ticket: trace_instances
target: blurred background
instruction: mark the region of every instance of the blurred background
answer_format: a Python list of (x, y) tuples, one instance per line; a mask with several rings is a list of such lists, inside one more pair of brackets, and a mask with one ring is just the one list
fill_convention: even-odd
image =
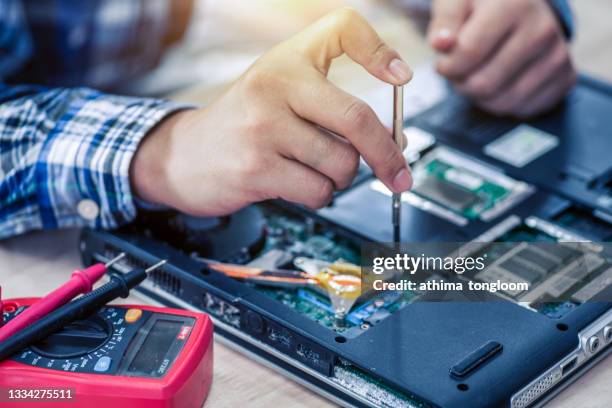
[[(184, 0), (186, 4), (193, 2), (194, 9), (182, 40), (168, 50), (159, 67), (141, 80), (133, 84), (129, 91), (138, 94), (171, 96), (186, 101), (204, 104), (213, 98), (238, 76), (264, 51), (295, 33), (327, 12), (343, 6), (351, 6), (361, 12), (377, 30), (383, 39), (398, 49), (404, 58), (415, 67), (434, 58), (419, 32), (419, 14), (427, 0)], [(575, 0), (570, 3), (574, 11), (576, 23), (576, 33), (572, 43), (572, 50), (578, 70), (612, 82), (612, 25), (609, 21), (610, 0)], [(333, 64), (330, 76), (333, 81), (357, 94), (367, 92), (377, 85), (375, 80), (371, 79), (360, 69), (341, 58)], [(411, 3), (413, 16), (407, 15), (406, 8), (398, 5)]]

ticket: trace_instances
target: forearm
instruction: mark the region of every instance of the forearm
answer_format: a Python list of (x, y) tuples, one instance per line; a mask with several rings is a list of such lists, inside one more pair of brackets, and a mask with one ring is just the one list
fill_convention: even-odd
[(142, 138), (171, 112), (178, 110), (179, 106), (160, 100), (124, 97), (103, 94), (89, 89), (57, 89), (47, 90), (31, 87), (4, 87), (0, 92), (0, 238), (22, 233), (29, 230), (86, 226), (113, 228), (130, 221), (137, 214), (129, 176), (131, 162)]

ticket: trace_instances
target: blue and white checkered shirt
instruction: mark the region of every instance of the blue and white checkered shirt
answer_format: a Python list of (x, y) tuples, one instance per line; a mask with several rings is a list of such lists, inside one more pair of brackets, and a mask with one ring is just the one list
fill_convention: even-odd
[[(144, 0), (136, 1), (114, 0), (0, 0), (0, 239), (35, 229), (86, 226), (112, 228), (130, 221), (137, 213), (130, 185), (129, 166), (140, 140), (163, 118), (181, 107), (167, 101), (111, 95), (83, 87), (67, 88), (80, 84), (109, 87), (148, 68), (161, 53), (162, 45), (160, 30), (167, 10), (161, 5), (167, 1)], [(146, 44), (137, 49), (136, 41), (144, 39)], [(23, 81), (47, 85), (17, 85)]]
[[(167, 101), (110, 95), (79, 86), (85, 85), (103, 89), (114, 89), (138, 76), (155, 65), (163, 52), (167, 29), (170, 24), (172, 3), (189, 0), (0, 0), (0, 239), (34, 229), (85, 226), (112, 228), (133, 220), (136, 210), (129, 180), (129, 166), (140, 140), (166, 115), (180, 107)], [(566, 0), (550, 0), (560, 15), (571, 22)], [(16, 85), (21, 83), (37, 83), (48, 87)]]

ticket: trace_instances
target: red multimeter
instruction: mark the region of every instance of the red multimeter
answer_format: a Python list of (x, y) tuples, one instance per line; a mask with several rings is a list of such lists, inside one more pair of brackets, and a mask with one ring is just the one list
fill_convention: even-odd
[[(212, 339), (213, 327), (208, 315), (181, 310), (144, 306), (109, 305), (103, 308), (87, 319), (75, 322), (37, 344), (0, 363), (0, 406), (23, 407), (35, 402), (37, 407), (105, 407), (109, 408), (170, 407), (202, 407), (212, 381), (213, 344)], [(38, 299), (32, 298), (4, 300), (5, 322)]]

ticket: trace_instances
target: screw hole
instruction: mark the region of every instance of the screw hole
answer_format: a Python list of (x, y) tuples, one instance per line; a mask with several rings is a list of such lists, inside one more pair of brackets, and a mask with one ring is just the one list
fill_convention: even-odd
[(558, 323), (556, 326), (558, 330), (563, 331), (567, 331), (569, 327), (567, 327), (569, 326), (563, 323)]
[(346, 343), (347, 339), (343, 336), (336, 336), (335, 339), (336, 342), (339, 343)]
[(464, 383), (461, 383), (457, 385), (458, 390), (462, 391), (466, 391), (470, 388), (469, 387), (468, 385)]

